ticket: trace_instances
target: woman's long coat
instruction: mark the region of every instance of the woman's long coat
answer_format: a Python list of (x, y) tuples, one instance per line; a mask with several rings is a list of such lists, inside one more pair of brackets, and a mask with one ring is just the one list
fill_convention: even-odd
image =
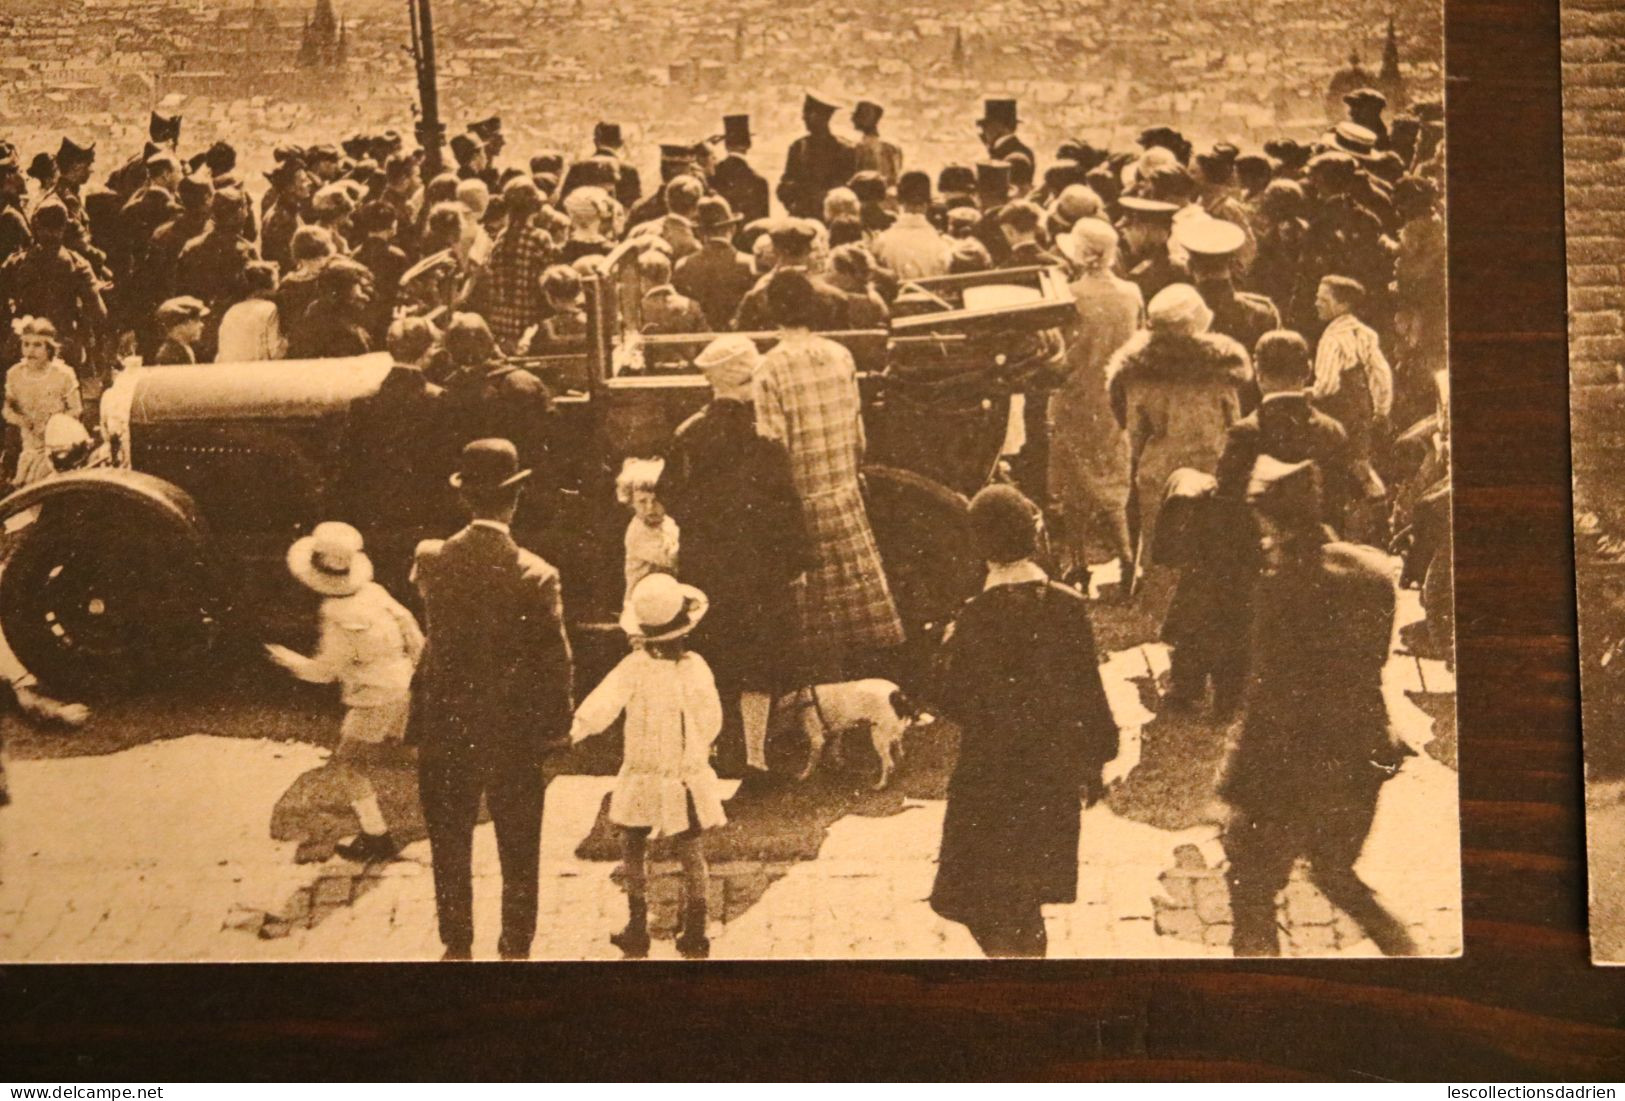
[(716, 400), (678, 428), (668, 453), (659, 489), (661, 498), (682, 530), (679, 576), (708, 595), (709, 612), (690, 637), (689, 647), (705, 656), (723, 687), (769, 690), (788, 686), (792, 580), (809, 567), (808, 542), (784, 446), (758, 435), (752, 406), (739, 400)]
[(1139, 519), (1139, 546), (1152, 547), (1157, 516), (1169, 476), (1184, 466), (1212, 475), (1223, 450), (1229, 427), (1241, 418), (1238, 389), (1253, 378), (1248, 353), (1232, 339), (1211, 333), (1192, 336), (1154, 331), (1140, 333), (1116, 353), (1106, 370), (1113, 411), (1128, 435)]
[(967, 923), (1030, 905), (1073, 902), (1076, 898), (1081, 814), (1085, 789), (1098, 794), (1100, 767), (1116, 753), (1116, 728), (1102, 685), (1087, 604), (1077, 592), (1040, 577), (1034, 581), (993, 586), (965, 606), (946, 644), (944, 674), (936, 703), (961, 729), (958, 759), (949, 786), (939, 865), (930, 905), (944, 918)]

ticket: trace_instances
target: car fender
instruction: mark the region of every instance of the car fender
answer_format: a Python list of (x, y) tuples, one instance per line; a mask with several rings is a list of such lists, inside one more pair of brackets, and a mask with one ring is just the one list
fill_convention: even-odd
[(24, 531), (38, 518), (44, 505), (54, 501), (73, 502), (118, 501), (135, 509), (181, 541), (206, 564), (213, 565), (212, 545), (207, 527), (193, 499), (184, 490), (167, 481), (148, 474), (121, 468), (98, 468), (57, 473), (16, 491), (0, 501), (0, 526), (9, 535)]

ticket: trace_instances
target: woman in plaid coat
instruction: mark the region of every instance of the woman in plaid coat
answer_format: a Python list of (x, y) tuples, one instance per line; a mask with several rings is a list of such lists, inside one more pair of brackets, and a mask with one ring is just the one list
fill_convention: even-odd
[(855, 364), (848, 349), (808, 330), (821, 304), (814, 286), (801, 270), (781, 270), (773, 275), (766, 288), (769, 310), (782, 331), (779, 343), (764, 356), (754, 382), (754, 398), (759, 434), (783, 443), (790, 457), (792, 479), (811, 544), (813, 567), (792, 588), (802, 651), (812, 683), (845, 680), (856, 672), (855, 665), (903, 643), (903, 629), (882, 566), (861, 493), (859, 474), (866, 447)]

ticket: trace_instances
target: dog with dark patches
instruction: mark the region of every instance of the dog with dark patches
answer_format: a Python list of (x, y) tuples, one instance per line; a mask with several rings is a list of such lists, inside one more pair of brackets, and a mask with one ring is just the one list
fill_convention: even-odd
[(838, 763), (843, 754), (842, 741), (848, 734), (867, 731), (880, 764), (880, 774), (874, 790), (886, 789), (902, 755), (904, 734), (913, 726), (930, 724), (932, 717), (919, 711), (915, 704), (891, 681), (875, 678), (854, 681), (810, 686), (797, 692), (793, 706), (800, 709), (800, 723), (808, 741), (808, 761), (797, 779), (806, 781), (821, 762), (828, 742), (834, 741), (833, 755)]

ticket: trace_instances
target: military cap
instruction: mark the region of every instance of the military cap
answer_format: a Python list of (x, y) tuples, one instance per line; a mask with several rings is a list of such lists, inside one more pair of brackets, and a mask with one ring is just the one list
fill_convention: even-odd
[(826, 115), (831, 114), (840, 109), (841, 105), (840, 99), (829, 92), (821, 90), (807, 90), (804, 95), (803, 110)]
[(975, 189), (977, 176), (975, 170), (971, 166), (960, 164), (949, 164), (940, 171), (937, 182), (937, 189), (942, 192), (969, 192)]
[(1181, 222), (1174, 230), (1173, 242), (1193, 255), (1214, 256), (1224, 256), (1238, 252), (1246, 244), (1246, 234), (1242, 228), (1230, 222), (1212, 218), (1193, 218)]
[(200, 320), (208, 316), (210, 311), (202, 301), (192, 296), (180, 296), (166, 300), (157, 308), (156, 315), (160, 324), (167, 327), (190, 321)]
[(723, 116), (724, 134), (724, 143), (732, 145), (750, 145), (752, 140), (750, 124), (750, 114), (732, 114)]
[(930, 177), (927, 173), (915, 170), (906, 172), (900, 177), (897, 187), (897, 198), (900, 203), (912, 205), (927, 205), (931, 200), (932, 190)]
[(1351, 108), (1368, 107), (1373, 107), (1380, 111), (1387, 107), (1387, 99), (1382, 93), (1369, 87), (1365, 87), (1351, 91), (1342, 97), (1344, 104)]
[(982, 114), (979, 123), (994, 123), (1013, 129), (1019, 124), (1017, 99), (1009, 98), (986, 98), (984, 102)]
[(178, 143), (182, 120), (180, 115), (166, 116), (154, 111), (149, 115), (149, 137), (153, 142), (172, 145)]
[(498, 116), (493, 116), (471, 123), (468, 127), (468, 131), (476, 135), (485, 142), (489, 142), (493, 138), (499, 136), (502, 131), (502, 119)]
[(861, 129), (867, 127), (871, 127), (878, 124), (884, 114), (884, 108), (875, 102), (867, 100), (861, 100), (856, 105), (853, 112), (853, 124)]
[(620, 124), (614, 122), (600, 121), (594, 126), (593, 141), (598, 146), (613, 149), (620, 149), (624, 143), (623, 133)]
[(1378, 139), (1376, 133), (1360, 124), (1345, 120), (1337, 125), (1330, 136), (1332, 146), (1362, 158), (1371, 155)]
[(1129, 216), (1144, 220), (1166, 220), (1170, 222), (1179, 209), (1175, 204), (1136, 196), (1123, 196), (1118, 201), (1119, 207)]
[(56, 162), (49, 153), (40, 152), (33, 157), (27, 170), (27, 175), (42, 182), (51, 178), (56, 173)]
[(62, 138), (55, 160), (59, 169), (64, 169), (73, 165), (87, 162), (94, 159), (95, 153), (95, 141), (82, 145), (67, 136)]

